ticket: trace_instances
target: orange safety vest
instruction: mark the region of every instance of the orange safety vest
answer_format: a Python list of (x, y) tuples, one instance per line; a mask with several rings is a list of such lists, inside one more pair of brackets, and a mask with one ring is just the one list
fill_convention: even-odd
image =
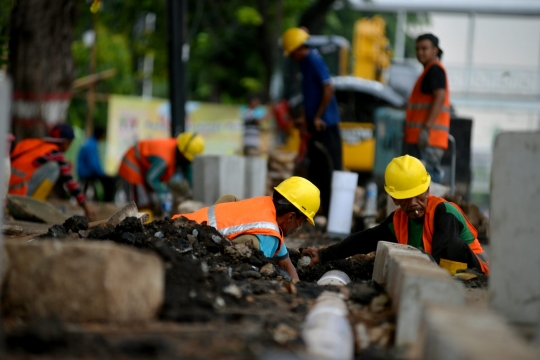
[(171, 139), (152, 139), (139, 141), (136, 145), (130, 148), (126, 153), (123, 158), (119, 168), (119, 175), (125, 180), (132, 184), (145, 184), (145, 175), (150, 167), (150, 163), (147, 157), (154, 156), (162, 158), (167, 163), (167, 168), (161, 178), (162, 182), (170, 179), (174, 173), (176, 165), (176, 157), (177, 139), (169, 138)]
[[(432, 94), (424, 94), (421, 90), (421, 85), (424, 78), (430, 68), (434, 65), (440, 66), (446, 74), (446, 70), (438, 60), (425, 67), (423, 72), (418, 79), (409, 98), (407, 109), (405, 125), (405, 142), (409, 144), (417, 144), (421, 130), (427, 119), (434, 97)], [(450, 106), (448, 80), (446, 82), (446, 92), (443, 107), (430, 130), (429, 143), (430, 146), (447, 149), (448, 145), (448, 137), (450, 126)]]
[[(422, 238), (424, 249), (428, 254), (432, 254), (432, 243), (434, 231), (434, 222), (435, 210), (438, 204), (448, 201), (441, 198), (433, 196), (428, 196), (428, 203), (425, 212)], [(465, 215), (460, 207), (453, 203), (450, 203), (454, 206), (462, 213), (467, 222), (468, 228), (475, 237), (474, 241), (468, 245), (478, 259), (484, 274), (489, 275), (489, 261), (486, 254), (482, 248), (480, 243), (477, 238), (477, 231)], [(397, 209), (394, 214), (393, 223), (397, 239), (399, 244), (408, 244), (408, 225), (409, 219), (405, 212), (400, 209)]]
[(39, 167), (33, 163), (37, 159), (54, 150), (59, 150), (58, 144), (47, 142), (41, 139), (24, 139), (17, 144), (10, 155), (11, 165), (11, 174), (8, 193), (23, 196), (27, 195), (28, 187), (29, 182), (34, 172)]
[(172, 220), (182, 216), (200, 223), (207, 222), (207, 225), (214, 227), (225, 237), (231, 240), (241, 235), (268, 235), (277, 237), (280, 242), (278, 247), (274, 255), (278, 254), (284, 242), (283, 236), (276, 220), (276, 212), (272, 197), (264, 196), (233, 202), (222, 203), (207, 207), (189, 214), (178, 214), (173, 216)]

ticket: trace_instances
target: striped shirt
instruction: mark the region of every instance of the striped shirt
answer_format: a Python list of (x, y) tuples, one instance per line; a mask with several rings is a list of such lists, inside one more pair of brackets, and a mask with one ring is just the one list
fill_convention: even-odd
[(57, 150), (53, 150), (34, 160), (33, 164), (38, 167), (48, 162), (53, 161), (58, 163), (60, 170), (60, 177), (63, 183), (66, 187), (72, 196), (76, 198), (77, 202), (81, 205), (85, 203), (86, 199), (84, 194), (81, 190), (79, 184), (73, 178), (72, 174), (71, 167), (68, 162), (67, 162), (63, 153)]

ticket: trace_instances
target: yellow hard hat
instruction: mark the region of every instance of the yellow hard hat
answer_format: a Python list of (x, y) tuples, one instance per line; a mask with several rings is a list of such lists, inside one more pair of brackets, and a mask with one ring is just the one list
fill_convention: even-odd
[(282, 36), (282, 47), (284, 51), (284, 55), (287, 56), (306, 42), (310, 35), (304, 30), (300, 28), (290, 28), (284, 32)]
[(281, 182), (278, 186), (274, 188), (277, 191), (286, 199), (305, 215), (310, 223), (314, 225), (313, 218), (319, 209), (320, 205), (320, 191), (315, 185), (306, 179), (298, 176), (294, 176)]
[(431, 178), (422, 162), (416, 158), (408, 155), (404, 155), (393, 159), (388, 165), (385, 171), (385, 191), (392, 197), (396, 199), (405, 199), (412, 198), (426, 192), (430, 185)]
[(204, 139), (196, 133), (192, 132), (185, 132), (177, 135), (177, 144), (179, 151), (183, 154), (185, 158), (191, 162), (195, 156), (203, 152), (205, 145)]

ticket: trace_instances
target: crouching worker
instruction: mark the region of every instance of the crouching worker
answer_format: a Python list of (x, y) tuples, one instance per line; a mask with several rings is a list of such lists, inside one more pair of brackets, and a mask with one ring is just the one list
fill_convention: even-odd
[(151, 214), (155, 203), (152, 199), (153, 194), (157, 194), (158, 200), (163, 201), (170, 191), (167, 182), (175, 176), (179, 176), (191, 186), (191, 164), (195, 156), (203, 152), (205, 144), (201, 136), (193, 132), (186, 132), (180, 134), (175, 138), (141, 140), (128, 150), (124, 156), (120, 165), (119, 176), (131, 185), (131, 195), (140, 210)]
[(489, 275), (489, 264), (488, 259), (477, 238), (477, 231), (469, 221), (461, 209), (455, 204), (438, 197), (429, 195), (430, 177), (421, 161), (408, 155), (392, 159), (385, 172), (385, 189), (399, 208), (393, 212), (378, 226), (353, 234), (340, 243), (328, 247), (324, 249), (308, 248), (303, 251), (303, 255), (309, 255), (312, 259), (311, 265), (332, 260), (343, 259), (356, 254), (365, 254), (376, 250), (379, 240), (410, 245), (423, 250), (432, 256), (438, 265), (442, 259), (464, 263), (470, 268)]
[(237, 201), (235, 197), (230, 195), (222, 196), (214, 206), (204, 208), (192, 213), (175, 215), (173, 219), (182, 216), (200, 223), (205, 221), (234, 243), (245, 243), (251, 240), (255, 248), (262, 251), (267, 258), (276, 258), (279, 267), (285, 270), (294, 279), (298, 280), (297, 272), (291, 261), (286, 247), (284, 243), (284, 237), (292, 234), (301, 227), (305, 220), (314, 225), (313, 218), (320, 207), (320, 192), (318, 188), (307, 180), (301, 177), (291, 177), (275, 187), (272, 197), (266, 196)]
[(84, 210), (86, 215), (90, 220), (94, 220), (97, 214), (93, 208), (89, 206), (79, 185), (72, 177), (71, 167), (64, 157), (64, 153), (68, 150), (74, 138), (74, 133), (72, 127), (66, 124), (61, 124), (53, 127), (49, 136), (42, 139), (33, 138), (21, 140), (15, 147), (10, 155), (11, 163), (11, 174), (8, 193), (16, 195), (29, 196), (41, 200), (46, 200), (57, 180), (61, 179), (67, 189)]

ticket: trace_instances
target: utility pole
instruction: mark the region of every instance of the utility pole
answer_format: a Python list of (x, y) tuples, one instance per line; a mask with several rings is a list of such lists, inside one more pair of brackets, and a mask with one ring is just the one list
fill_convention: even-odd
[[(94, 126), (94, 116), (96, 92), (96, 81), (90, 85), (88, 90), (86, 99), (87, 101), (87, 110), (85, 128), (85, 132), (86, 136), (92, 135)], [(89, 74), (92, 75), (96, 72), (97, 42), (97, 38), (96, 19), (97, 17), (96, 13), (92, 13), (92, 23), (93, 39), (90, 50), (90, 55)]]
[(187, 42), (187, 0), (167, 0), (168, 20), (168, 39), (169, 61), (169, 95), (171, 111), (171, 135), (174, 137), (180, 133), (185, 131), (185, 105), (187, 98), (187, 92), (186, 69), (189, 56), (189, 45)]

